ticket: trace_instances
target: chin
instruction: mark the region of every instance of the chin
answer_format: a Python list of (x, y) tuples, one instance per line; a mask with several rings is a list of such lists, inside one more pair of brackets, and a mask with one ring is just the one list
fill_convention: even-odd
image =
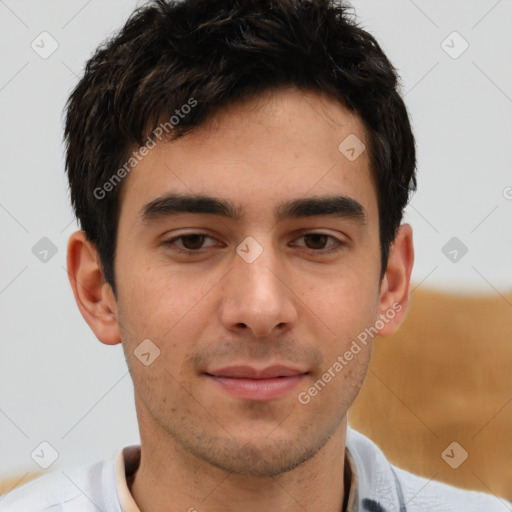
[(199, 444), (190, 445), (186, 448), (197, 457), (213, 466), (233, 474), (263, 477), (273, 477), (293, 470), (310, 459), (324, 446), (328, 439), (315, 439), (302, 435), (298, 438), (274, 440), (268, 434), (261, 437), (261, 442), (256, 443), (254, 438), (249, 441), (232, 438), (210, 440), (203, 438)]

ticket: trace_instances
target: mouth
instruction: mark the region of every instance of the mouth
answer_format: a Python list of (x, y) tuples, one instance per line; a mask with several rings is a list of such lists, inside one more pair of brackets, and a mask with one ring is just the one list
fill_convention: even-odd
[(242, 399), (256, 401), (267, 401), (277, 399), (289, 393), (305, 379), (309, 372), (295, 368), (279, 365), (275, 365), (262, 369), (258, 369), (248, 366), (232, 366), (206, 372), (203, 374), (214, 383), (220, 387), (222, 391)]

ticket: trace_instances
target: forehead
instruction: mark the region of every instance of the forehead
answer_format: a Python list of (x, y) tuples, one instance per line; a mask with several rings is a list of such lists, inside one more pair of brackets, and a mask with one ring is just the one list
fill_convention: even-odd
[(218, 112), (204, 124), (180, 139), (156, 144), (124, 180), (121, 207), (121, 218), (128, 215), (132, 223), (139, 221), (147, 205), (166, 194), (173, 193), (225, 198), (238, 207), (238, 218), (242, 219), (251, 214), (261, 219), (266, 206), (272, 204), (272, 214), (277, 215), (285, 199), (323, 195), (338, 196), (342, 195), (364, 204), (364, 210), (371, 209), (377, 199), (370, 171), (368, 154), (369, 140), (363, 124), (359, 117), (330, 96), (290, 88), (270, 91), (251, 100), (230, 106)]

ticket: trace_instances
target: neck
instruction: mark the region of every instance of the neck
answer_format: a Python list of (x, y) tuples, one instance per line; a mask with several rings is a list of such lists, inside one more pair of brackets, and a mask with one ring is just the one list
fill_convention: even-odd
[(203, 512), (222, 512), (241, 509), (247, 512), (258, 512), (262, 510), (278, 510), (284, 512), (339, 512), (343, 510), (346, 427), (346, 416), (328, 441), (315, 455), (293, 470), (274, 476), (255, 476), (230, 473), (215, 467), (186, 451), (169, 435), (144, 435), (144, 422), (139, 422), (141, 429), (141, 462), (129, 488), (140, 510), (146, 512), (172, 512), (176, 511)]

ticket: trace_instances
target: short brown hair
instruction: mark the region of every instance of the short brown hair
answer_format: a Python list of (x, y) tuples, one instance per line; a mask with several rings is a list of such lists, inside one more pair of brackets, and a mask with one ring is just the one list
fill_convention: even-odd
[[(377, 189), (382, 278), (387, 266), (390, 245), (394, 240), (411, 190), (416, 190), (416, 168), (415, 144), (406, 108), (398, 90), (398, 75), (374, 38), (354, 21), (348, 5), (332, 0), (156, 0), (135, 11), (119, 33), (102, 45), (87, 63), (84, 75), (68, 99), (65, 128), (66, 164), (72, 204), (78, 220), (87, 237), (97, 248), (105, 278), (116, 294), (114, 263), (122, 181), (111, 182), (130, 171), (125, 165), (133, 156), (133, 147), (143, 146), (162, 118), (170, 119), (182, 105), (189, 104), (191, 97), (197, 104), (169, 130), (169, 139), (177, 138), (191, 131), (228, 104), (245, 100), (266, 90), (283, 86), (290, 86), (328, 93), (360, 116), (369, 133), (371, 170)], [(100, 197), (97, 191), (107, 183), (108, 192)]]

